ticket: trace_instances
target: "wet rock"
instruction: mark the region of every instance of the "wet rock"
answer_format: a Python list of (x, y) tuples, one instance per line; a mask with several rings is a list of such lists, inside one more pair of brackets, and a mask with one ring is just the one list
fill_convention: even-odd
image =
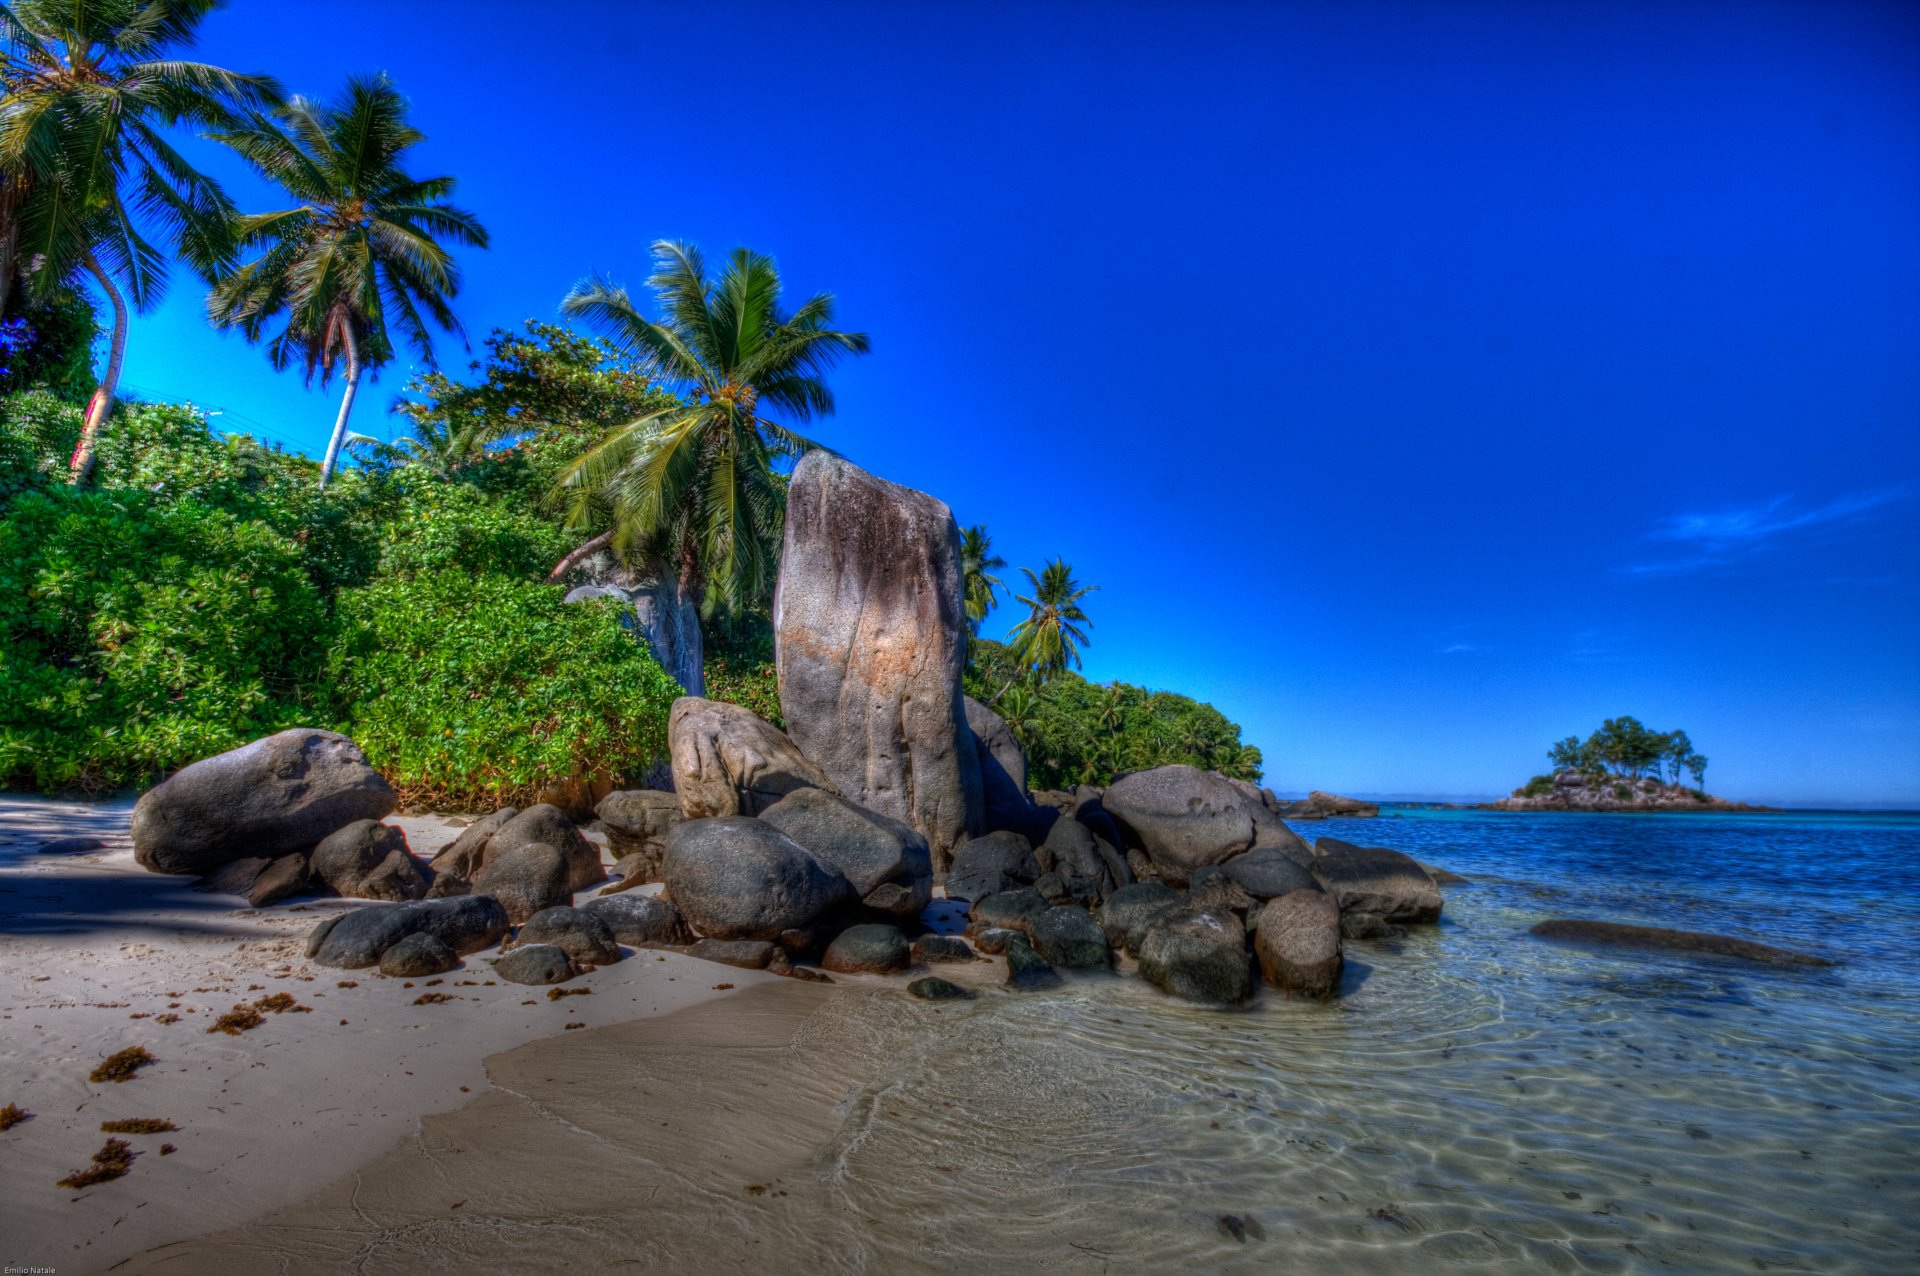
[(1433, 879), (1409, 856), (1384, 848), (1363, 848), (1331, 838), (1321, 838), (1315, 846), (1318, 854), (1310, 869), (1322, 888), (1333, 897), (1343, 913), (1366, 913), (1378, 915), (1389, 922), (1426, 923), (1437, 921), (1443, 902)]
[(691, 935), (677, 909), (665, 899), (634, 893), (598, 896), (581, 906), (581, 910), (605, 922), (618, 942), (636, 947), (649, 944), (683, 944), (691, 942)]
[(964, 716), (973, 736), (981, 778), (984, 826), (989, 831), (1024, 832), (1033, 809), (1026, 790), (1027, 761), (1024, 750), (1008, 725), (994, 710), (969, 696), (963, 699)]
[(863, 808), (837, 795), (818, 789), (800, 789), (765, 810), (760, 818), (812, 853), (822, 863), (845, 877), (866, 907), (899, 918), (916, 918), (932, 897), (932, 866), (927, 838), (906, 823)]
[(309, 872), (340, 896), (397, 902), (425, 898), (428, 885), (412, 855), (403, 829), (371, 819), (353, 821), (322, 840), (309, 856)]
[(136, 861), (151, 872), (204, 874), (231, 860), (252, 856), (272, 859), (311, 848), (334, 831), (357, 819), (382, 819), (397, 806), (397, 797), (348, 737), (325, 731), (294, 728), (187, 766), (143, 795), (135, 805), (130, 826)]
[(1001, 955), (1005, 953), (1008, 943), (1021, 932), (998, 927), (988, 926), (977, 931), (973, 936), (973, 942), (980, 952), (990, 955)]
[(415, 932), (391, 946), (380, 957), (379, 968), (383, 974), (398, 978), (419, 978), (442, 974), (455, 969), (459, 964), (459, 956), (440, 939), (426, 932)]
[(1336, 995), (1343, 966), (1340, 911), (1332, 898), (1316, 887), (1298, 889), (1268, 901), (1260, 912), (1253, 946), (1266, 982), (1287, 994), (1323, 1000)]
[(1050, 908), (1034, 920), (1031, 931), (1031, 941), (1036, 951), (1056, 968), (1077, 969), (1108, 968), (1111, 964), (1111, 955), (1104, 931), (1085, 908), (1069, 905)]
[(1405, 928), (1392, 924), (1378, 914), (1366, 913), (1343, 913), (1340, 919), (1340, 931), (1343, 938), (1349, 940), (1379, 940), (1399, 938), (1405, 935)]
[(1136, 956), (1147, 925), (1154, 917), (1177, 901), (1178, 894), (1163, 883), (1152, 880), (1120, 888), (1110, 895), (1101, 909), (1100, 922), (1110, 946)]
[(1037, 951), (1024, 934), (1014, 932), (1009, 934), (1005, 948), (1005, 955), (1007, 963), (1006, 986), (1026, 990), (1037, 990), (1058, 986), (1063, 978)]
[(965, 940), (955, 936), (923, 935), (912, 942), (911, 961), (916, 964), (959, 962), (971, 963), (974, 958), (972, 949)]
[(510, 926), (505, 909), (491, 896), (473, 895), (452, 899), (369, 905), (328, 918), (317, 926), (308, 939), (307, 956), (318, 965), (337, 968), (363, 968), (375, 965), (386, 950), (413, 933), (429, 933), (461, 956), (498, 944)]
[(961, 680), (969, 629), (962, 605), (958, 531), (948, 507), (931, 496), (880, 480), (832, 453), (816, 449), (799, 460), (789, 485), (784, 544), (773, 609), (781, 707), (793, 740), (856, 804), (911, 824), (928, 838), (936, 870), (944, 870), (955, 846), (984, 831), (979, 755), (964, 715)]
[(1093, 831), (1076, 819), (1064, 818), (1056, 821), (1035, 853), (1039, 862), (1062, 880), (1064, 897), (1083, 903), (1093, 902), (1104, 898), (1116, 885), (1112, 869), (1097, 848)]
[(493, 962), (493, 969), (499, 977), (514, 983), (539, 986), (562, 983), (574, 977), (578, 972), (566, 953), (558, 946), (547, 944), (519, 946)]
[(544, 909), (570, 903), (573, 895), (568, 885), (570, 869), (566, 858), (560, 850), (543, 842), (490, 850), (472, 886), (473, 890), (498, 900), (514, 924), (522, 923)]
[(766, 969), (780, 949), (770, 942), (758, 940), (736, 940), (700, 939), (691, 946), (690, 954), (699, 959), (744, 969)]
[(1028, 887), (999, 893), (974, 902), (970, 910), (970, 923), (974, 928), (995, 927), (1030, 933), (1033, 921), (1050, 906), (1038, 890)]
[(1168, 994), (1204, 1004), (1237, 1004), (1250, 998), (1252, 987), (1245, 926), (1239, 914), (1226, 907), (1201, 903), (1188, 899), (1167, 908), (1148, 923), (1140, 941), (1139, 966), (1141, 976)]
[(663, 871), (671, 899), (694, 930), (710, 938), (776, 940), (784, 931), (810, 927), (838, 906), (851, 902), (854, 893), (848, 880), (770, 824), (746, 816), (690, 820), (675, 829), (669, 840)]
[(793, 740), (743, 707), (690, 696), (674, 701), (669, 728), (674, 784), (684, 818), (688, 820), (758, 814), (794, 791), (806, 788), (834, 789), (826, 773), (803, 754)]
[(942, 978), (930, 976), (915, 980), (908, 984), (907, 991), (916, 998), (933, 1001), (972, 1000), (974, 994), (966, 988)]
[(1419, 865), (1438, 886), (1470, 884), (1471, 879), (1438, 866), (1423, 863)]
[[(566, 889), (568, 894), (584, 890), (605, 880), (605, 873), (598, 850), (557, 806), (541, 803), (521, 810), (494, 833), (486, 843), (482, 868), (496, 857), (525, 845), (544, 844), (560, 852), (567, 865)], [(482, 876), (477, 875), (473, 879), (477, 884)]]
[(975, 901), (997, 893), (1033, 883), (1041, 874), (1040, 866), (1027, 839), (1018, 833), (997, 831), (964, 843), (955, 851), (945, 885), (948, 898)]
[(893, 926), (881, 924), (864, 924), (849, 928), (834, 939), (826, 950), (821, 962), (822, 968), (835, 973), (895, 974), (906, 969), (911, 961), (910, 946), (903, 934)]
[(1102, 806), (1148, 854), (1162, 879), (1173, 885), (1184, 885), (1195, 868), (1225, 862), (1255, 845), (1255, 811), (1265, 820), (1273, 818), (1257, 800), (1251, 800), (1227, 778), (1186, 765), (1169, 765), (1124, 776), (1104, 792)]
[(1718, 934), (1682, 931), (1592, 920), (1553, 919), (1536, 924), (1529, 932), (1537, 937), (1595, 945), (1708, 954), (1776, 965), (1822, 967), (1834, 965), (1832, 961), (1815, 955)]
[(611, 927), (602, 917), (590, 912), (565, 906), (547, 908), (534, 915), (522, 926), (518, 938), (518, 945), (550, 944), (560, 948), (578, 965), (608, 965), (620, 960), (621, 954)]

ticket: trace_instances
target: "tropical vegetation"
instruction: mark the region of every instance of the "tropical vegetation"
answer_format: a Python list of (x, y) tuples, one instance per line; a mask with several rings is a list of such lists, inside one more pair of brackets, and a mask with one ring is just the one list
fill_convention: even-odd
[[(1684, 730), (1658, 731), (1647, 727), (1633, 716), (1609, 718), (1585, 739), (1571, 735), (1549, 747), (1548, 758), (1556, 773), (1571, 771), (1590, 777), (1626, 782), (1650, 778), (1675, 786), (1688, 776), (1697, 790), (1703, 784), (1708, 758), (1698, 753)], [(1532, 797), (1553, 789), (1553, 775), (1535, 776), (1521, 792)]]

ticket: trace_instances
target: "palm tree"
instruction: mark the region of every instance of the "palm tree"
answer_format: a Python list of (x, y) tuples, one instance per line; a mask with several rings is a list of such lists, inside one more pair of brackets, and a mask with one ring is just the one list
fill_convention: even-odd
[(834, 400), (822, 377), (844, 356), (870, 350), (867, 334), (833, 330), (833, 296), (818, 293), (789, 315), (781, 311), (781, 279), (771, 258), (736, 248), (718, 279), (710, 278), (697, 248), (662, 239), (652, 246), (656, 272), (648, 280), (661, 308), (659, 321), (644, 318), (625, 289), (597, 276), (579, 283), (562, 302), (563, 313), (582, 320), (682, 399), (611, 431), (563, 473), (554, 494), (567, 502), (569, 525), (582, 528), (602, 516), (612, 525), (565, 557), (551, 575), (557, 580), (590, 553), (610, 544), (624, 557), (661, 562), (676, 574), (683, 596), (710, 611), (719, 603), (735, 605), (764, 596), (775, 569), (785, 490), (775, 467), (818, 445), (762, 413), (769, 406), (796, 424), (833, 411)]
[(977, 524), (963, 530), (961, 548), (964, 608), (972, 634), (977, 634), (980, 626), (998, 602), (998, 595), (1003, 587), (1000, 578), (990, 573), (1008, 566), (1005, 559), (992, 552), (991, 538), (983, 525)]
[(272, 324), (280, 328), (268, 341), (268, 356), (277, 369), (299, 360), (310, 383), (317, 373), (323, 386), (343, 361), (346, 386), (319, 475), (324, 488), (337, 464), (362, 374), (393, 358), (396, 332), (429, 367), (434, 363), (429, 318), (442, 330), (465, 336), (449, 305), (460, 289), (459, 271), (442, 240), (484, 249), (488, 234), (473, 214), (448, 202), (456, 184), (452, 177), (414, 178), (402, 168), (407, 152), (425, 138), (407, 122), (407, 102), (385, 75), (353, 78), (330, 104), (295, 97), (276, 113), (277, 121), (261, 117), (214, 135), (299, 202), (291, 208), (239, 218), (236, 231), (241, 249), (262, 249), (260, 255), (220, 279), (208, 299), (208, 317), (219, 327), (237, 327), (253, 342)]
[(233, 209), (220, 187), (177, 152), (161, 131), (178, 123), (220, 129), (238, 122), (241, 110), (277, 103), (282, 93), (274, 79), (166, 56), (172, 48), (190, 46), (213, 0), (18, 0), (0, 6), (0, 34), (6, 45), (0, 68), (5, 94), (0, 103), (0, 308), (22, 263), (36, 297), (87, 276), (101, 289), (114, 314), (106, 366), (88, 408), (69, 472), (73, 483), (83, 483), (91, 468), (98, 435), (116, 394), (127, 338), (129, 301), (142, 313), (157, 305), (165, 291), (168, 257), (155, 238), (208, 279), (231, 258), (227, 228)]
[(1009, 631), (1008, 640), (1021, 667), (1029, 671), (1041, 686), (1058, 672), (1080, 667), (1079, 648), (1090, 643), (1081, 626), (1092, 627), (1079, 601), (1099, 587), (1081, 585), (1073, 578), (1071, 568), (1062, 558), (1056, 558), (1037, 576), (1028, 568), (1021, 568), (1033, 592), (1030, 596), (1017, 596), (1017, 601), (1030, 607), (1029, 616)]

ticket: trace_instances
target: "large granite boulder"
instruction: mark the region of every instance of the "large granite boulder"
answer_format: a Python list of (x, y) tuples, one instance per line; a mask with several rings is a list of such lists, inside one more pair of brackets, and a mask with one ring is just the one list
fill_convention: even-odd
[(1258, 914), (1253, 946), (1266, 982), (1288, 994), (1323, 1000), (1336, 994), (1343, 966), (1340, 911), (1333, 898), (1317, 887), (1298, 889), (1268, 901)]
[(1031, 941), (1036, 951), (1055, 967), (1073, 969), (1108, 968), (1112, 960), (1105, 932), (1086, 909), (1070, 905), (1052, 907), (1034, 919), (1031, 931)]
[(972, 733), (981, 779), (984, 826), (989, 831), (1025, 832), (1032, 814), (1032, 804), (1027, 793), (1027, 760), (1023, 748), (1009, 726), (993, 709), (970, 697), (963, 699), (965, 720)]
[(301, 728), (284, 731), (185, 767), (138, 799), (132, 816), (131, 833), (137, 862), (153, 872), (202, 875), (229, 861), (245, 857), (273, 858), (311, 848), (340, 827), (358, 819), (382, 819), (397, 806), (397, 796), (350, 738), (332, 732)]
[(902, 919), (916, 918), (931, 900), (932, 870), (926, 837), (905, 823), (865, 809), (834, 794), (818, 789), (800, 789), (763, 812), (760, 819), (783, 832), (847, 879), (865, 907)]
[(450, 899), (367, 905), (329, 918), (320, 923), (309, 936), (306, 955), (318, 965), (340, 968), (359, 968), (374, 966), (388, 949), (414, 933), (429, 933), (457, 954), (465, 955), (497, 944), (511, 927), (507, 914), (498, 901), (487, 895), (471, 895)]
[(551, 804), (537, 804), (520, 811), (487, 840), (481, 863), (525, 845), (544, 844), (560, 851), (568, 866), (567, 889), (571, 892), (581, 891), (607, 879), (599, 851), (564, 813)]
[(881, 480), (829, 452), (812, 450), (797, 464), (789, 487), (784, 546), (773, 611), (782, 712), (794, 741), (850, 799), (867, 808), (911, 824), (928, 838), (936, 870), (944, 870), (954, 847), (984, 831), (979, 757), (965, 717), (961, 684), (967, 636), (957, 529), (948, 507), (931, 496)]
[(689, 696), (676, 700), (670, 715), (669, 738), (674, 784), (685, 820), (759, 814), (790, 793), (803, 788), (835, 788), (825, 772), (805, 757), (792, 739), (741, 706)]
[(694, 930), (707, 938), (779, 941), (783, 932), (807, 929), (835, 908), (852, 901), (855, 892), (846, 878), (771, 824), (739, 816), (690, 820), (677, 827), (669, 838), (664, 864), (664, 877), (671, 900)]
[(1109, 847), (1105, 855), (1092, 830), (1075, 818), (1056, 819), (1045, 839), (1033, 852), (1043, 871), (1059, 875), (1066, 897), (1085, 903), (1104, 899), (1117, 885), (1132, 881), (1124, 863)]
[(614, 856), (621, 864), (628, 887), (658, 878), (659, 866), (669, 834), (684, 818), (680, 797), (676, 793), (643, 789), (619, 791), (610, 794), (598, 804), (596, 811)]
[(1413, 858), (1387, 848), (1364, 848), (1332, 838), (1322, 838), (1314, 845), (1318, 853), (1310, 868), (1315, 878), (1344, 914), (1367, 914), (1391, 923), (1430, 923), (1438, 920), (1443, 900), (1433, 878)]
[(1173, 889), (1158, 881), (1137, 883), (1119, 888), (1109, 896), (1101, 908), (1100, 921), (1110, 946), (1136, 956), (1147, 925), (1160, 913), (1177, 902), (1180, 897)]
[(1043, 872), (1027, 839), (1015, 832), (996, 831), (964, 843), (955, 851), (945, 884), (947, 898), (973, 902), (1021, 886), (1031, 885)]
[(1251, 997), (1252, 983), (1245, 925), (1241, 915), (1230, 908), (1190, 898), (1165, 908), (1147, 923), (1138, 946), (1140, 975), (1163, 991), (1186, 1000), (1209, 1004), (1237, 1004)]
[(969, 911), (970, 929), (1003, 928), (1030, 934), (1034, 921), (1049, 908), (1048, 902), (1039, 891), (1031, 887), (1021, 887), (973, 901)]
[(1227, 778), (1180, 763), (1125, 775), (1102, 794), (1102, 807), (1151, 858), (1162, 880), (1175, 885), (1184, 885), (1195, 868), (1221, 863), (1254, 847), (1256, 839), (1256, 813), (1261, 824), (1278, 823), (1257, 796), (1250, 797)]
[(340, 896), (397, 902), (425, 898), (429, 884), (412, 855), (403, 829), (370, 818), (352, 822), (323, 839), (309, 857), (310, 872)]
[(470, 890), (496, 899), (514, 924), (520, 924), (547, 908), (569, 904), (572, 898), (567, 858), (558, 849), (545, 843), (536, 842), (516, 845), (489, 856), (470, 884)]
[(1258, 847), (1216, 866), (1195, 871), (1195, 878), (1217, 873), (1223, 874), (1257, 900), (1267, 900), (1301, 889), (1320, 890), (1317, 881), (1310, 870), (1292, 856), (1272, 848)]

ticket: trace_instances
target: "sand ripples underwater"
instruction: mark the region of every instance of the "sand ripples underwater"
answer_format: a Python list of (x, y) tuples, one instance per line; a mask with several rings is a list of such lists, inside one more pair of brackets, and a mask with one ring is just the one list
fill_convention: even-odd
[[(1446, 924), (1396, 940), (1351, 945), (1346, 997), (1329, 1008), (1268, 1000), (1243, 1013), (1183, 1007), (1134, 979), (1094, 979), (1045, 995), (989, 994), (973, 1004), (935, 1008), (892, 996), (850, 1000), (807, 1026), (798, 1051), (860, 1056), (867, 1079), (844, 1097), (837, 1131), (815, 1166), (825, 1207), (775, 1219), (782, 1243), (815, 1255), (821, 1270), (1255, 1271), (1305, 1261), (1330, 1271), (1402, 1271), (1437, 1265), (1520, 1271), (1739, 1270), (1914, 1271), (1920, 1260), (1920, 978), (1912, 866), (1920, 862), (1920, 824), (1801, 821), (1641, 821), (1484, 817), (1371, 822), (1339, 834), (1397, 846), (1477, 878), (1450, 893)], [(1783, 971), (1720, 960), (1596, 952), (1531, 940), (1525, 927), (1549, 914), (1591, 915), (1735, 931), (1847, 959), (1831, 972)]]

